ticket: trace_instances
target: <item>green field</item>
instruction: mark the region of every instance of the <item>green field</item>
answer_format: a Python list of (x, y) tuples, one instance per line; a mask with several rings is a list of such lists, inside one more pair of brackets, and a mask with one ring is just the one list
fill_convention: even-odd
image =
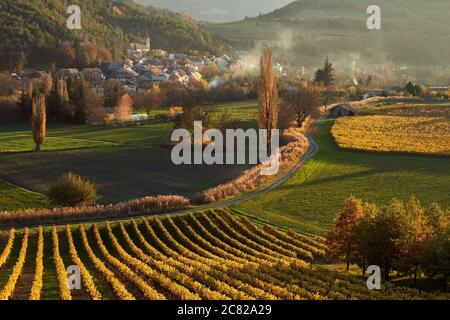
[[(218, 125), (220, 120), (222, 119), (222, 114), (226, 113), (228, 115), (233, 119), (239, 120), (245, 122), (249, 122), (254, 123), (257, 116), (256, 107), (258, 103), (256, 100), (248, 100), (244, 101), (229, 103), (220, 103), (212, 105), (205, 105), (198, 108), (203, 112), (207, 112), (210, 114), (212, 125)], [(157, 108), (150, 111), (149, 115), (153, 117), (160, 115), (170, 115), (170, 108)], [(143, 114), (147, 113), (146, 110), (138, 109), (133, 111), (136, 114)]]
[[(23, 188), (43, 194), (47, 192), (49, 186), (64, 173), (72, 171), (95, 182), (101, 197), (99, 203), (111, 203), (158, 194), (180, 194), (190, 197), (207, 188), (235, 178), (246, 166), (221, 166), (219, 175), (215, 166), (173, 166), (170, 156), (170, 149), (162, 147), (163, 142), (169, 138), (174, 127), (173, 123), (144, 125), (133, 127), (119, 127), (89, 126), (49, 123), (47, 130), (47, 140), (41, 153), (32, 153), (33, 143), (31, 136), (31, 128), (29, 123), (17, 123), (0, 126), (0, 178), (22, 188), (7, 187), (0, 185), (0, 210), (15, 209), (33, 206), (43, 207), (42, 201), (29, 196)], [(242, 120), (245, 126), (254, 126), (255, 116), (255, 102), (242, 102), (216, 105), (208, 107), (213, 120), (220, 119), (222, 112), (229, 110), (233, 118)]]
[(7, 210), (16, 210), (30, 208), (44, 208), (50, 206), (46, 197), (42, 195), (37, 193), (31, 192), (25, 189), (8, 183), (0, 180), (0, 211)]
[(320, 148), (318, 154), (299, 172), (287, 183), (281, 187), (248, 201), (239, 204), (234, 207), (246, 214), (279, 226), (287, 227), (298, 231), (323, 235), (329, 230), (335, 215), (342, 207), (345, 199), (352, 194), (364, 200), (381, 204), (385, 204), (393, 198), (406, 199), (414, 195), (424, 204), (437, 202), (446, 207), (450, 207), (450, 158), (439, 157), (365, 153), (353, 152), (340, 150), (336, 145), (330, 133), (333, 120), (325, 120), (314, 136)]

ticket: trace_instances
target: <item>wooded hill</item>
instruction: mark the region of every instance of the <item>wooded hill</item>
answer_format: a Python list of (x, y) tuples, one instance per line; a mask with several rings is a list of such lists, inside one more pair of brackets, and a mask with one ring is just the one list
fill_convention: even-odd
[[(106, 0), (75, 0), (71, 1), (51, 0), (0, 0), (0, 33), (3, 39), (0, 43), (0, 69), (19, 69), (27, 63), (46, 65), (57, 60), (58, 49), (64, 41), (69, 42), (76, 51), (78, 44), (88, 41), (94, 43), (96, 47), (108, 49), (113, 56), (119, 56), (128, 42), (144, 42), (147, 35), (151, 37), (152, 47), (181, 52), (188, 52), (216, 53), (221, 45), (206, 31), (188, 17), (165, 10), (138, 5), (129, 0), (114, 1)], [(65, 26), (68, 17), (67, 8), (71, 5), (79, 5), (81, 9), (82, 30), (70, 30)]]

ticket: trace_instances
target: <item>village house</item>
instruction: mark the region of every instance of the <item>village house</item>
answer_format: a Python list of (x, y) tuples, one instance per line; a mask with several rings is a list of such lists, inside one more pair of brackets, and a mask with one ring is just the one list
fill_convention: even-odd
[(158, 74), (152, 73), (152, 81), (155, 83), (167, 81), (171, 80), (170, 79), (170, 75), (167, 73), (162, 71)]
[(45, 71), (37, 71), (31, 75), (31, 77), (32, 79), (43, 80), (47, 78), (48, 77), (48, 73)]
[(167, 51), (160, 49), (156, 49), (152, 51), (154, 57), (157, 58), (163, 59), (167, 57), (168, 54)]
[(193, 57), (189, 57), (189, 59), (191, 62), (191, 64), (197, 67), (202, 67), (204, 64), (204, 60), (201, 58), (197, 56), (191, 56)]
[(186, 85), (189, 83), (190, 79), (189, 75), (183, 70), (179, 70), (174, 72), (173, 73), (171, 79), (173, 81), (178, 82), (184, 85)]
[(56, 80), (66, 80), (72, 78), (77, 78), (80, 76), (80, 72), (78, 69), (74, 68), (62, 68), (64, 69), (59, 69), (55, 74), (54, 76)]
[(134, 83), (135, 83), (137, 78), (139, 75), (138, 73), (131, 69), (127, 69), (123, 68), (118, 72), (118, 76), (117, 77), (120, 82), (125, 83), (129, 82)]
[(137, 87), (136, 83), (130, 82), (126, 82), (124, 83), (123, 84), (123, 89), (130, 93), (136, 92), (137, 91)]
[(143, 74), (138, 77), (136, 82), (137, 86), (137, 91), (140, 92), (145, 91), (153, 87), (153, 82), (152, 78), (153, 74), (150, 72), (147, 73)]
[(340, 117), (351, 116), (355, 116), (357, 113), (357, 111), (347, 104), (339, 104), (335, 106), (330, 110), (330, 115), (335, 118)]
[(130, 43), (127, 49), (126, 50), (126, 54), (129, 56), (137, 57), (141, 57), (145, 54), (151, 51), (151, 43), (150, 38), (147, 38), (145, 44), (135, 43)]
[(189, 73), (189, 82), (192, 83), (200, 82), (203, 78), (201, 74), (198, 72), (193, 72)]
[(104, 79), (105, 78), (101, 69), (99, 68), (84, 68), (83, 70), (82, 68), (81, 74), (85, 79), (91, 82), (95, 82), (96, 83), (100, 82), (101, 83)]
[(232, 59), (227, 55), (223, 55), (223, 56), (217, 59), (216, 62), (217, 66), (222, 69), (227, 68), (231, 65), (232, 61)]

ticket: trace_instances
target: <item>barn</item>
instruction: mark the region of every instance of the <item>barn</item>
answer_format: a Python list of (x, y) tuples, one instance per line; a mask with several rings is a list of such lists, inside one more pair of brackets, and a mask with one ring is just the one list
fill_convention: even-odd
[(338, 105), (337, 105), (330, 110), (330, 114), (331, 116), (336, 118), (339, 117), (350, 116), (354, 116), (357, 114), (356, 110), (351, 107), (347, 104), (340, 104)]

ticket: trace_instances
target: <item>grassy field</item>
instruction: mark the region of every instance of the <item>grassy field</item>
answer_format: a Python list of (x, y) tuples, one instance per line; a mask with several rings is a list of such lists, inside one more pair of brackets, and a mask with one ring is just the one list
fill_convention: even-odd
[[(0, 178), (20, 187), (40, 193), (45, 194), (50, 184), (56, 180), (64, 173), (72, 171), (97, 183), (101, 203), (112, 203), (157, 194), (181, 194), (191, 197), (204, 189), (229, 180), (238, 175), (247, 166), (221, 166), (219, 175), (215, 166), (173, 166), (170, 156), (170, 150), (161, 146), (164, 141), (169, 138), (174, 126), (169, 123), (164, 124), (144, 125), (136, 127), (118, 127), (88, 126), (61, 124), (49, 124), (47, 132), (47, 140), (41, 153), (29, 152), (33, 148), (30, 123), (18, 123), (0, 126)], [(31, 206), (35, 203), (38, 208), (44, 204), (32, 197), (22, 189), (0, 185), (0, 210), (15, 209)], [(220, 119), (222, 112), (227, 111), (248, 126), (254, 126), (255, 103), (250, 101), (213, 106), (209, 107), (212, 119)]]
[(314, 136), (320, 147), (318, 154), (299, 172), (286, 184), (277, 189), (251, 200), (238, 204), (235, 208), (246, 214), (251, 215), (273, 224), (290, 228), (298, 231), (323, 235), (328, 231), (335, 215), (342, 207), (345, 199), (352, 194), (364, 200), (381, 204), (385, 204), (393, 198), (406, 199), (414, 195), (424, 204), (437, 202), (446, 207), (450, 207), (450, 199), (447, 194), (450, 189), (450, 159), (441, 157), (388, 154), (375, 154), (340, 150), (335, 143), (330, 133), (334, 120), (325, 120)]
[[(204, 112), (208, 112), (210, 114), (212, 125), (217, 125), (222, 118), (222, 116), (225, 112), (231, 119), (239, 120), (245, 122), (249, 122), (254, 124), (257, 114), (256, 107), (258, 102), (255, 100), (247, 100), (245, 101), (236, 102), (230, 103), (220, 103), (212, 105), (208, 105), (200, 107), (199, 109)], [(158, 108), (150, 111), (150, 116), (165, 115), (170, 115), (170, 109), (166, 108)], [(134, 114), (140, 114), (147, 113), (146, 110), (138, 110), (134, 110)]]
[(0, 211), (7, 210), (14, 210), (30, 208), (44, 208), (50, 206), (46, 197), (42, 195), (37, 193), (31, 192), (25, 189), (8, 183), (0, 180)]

